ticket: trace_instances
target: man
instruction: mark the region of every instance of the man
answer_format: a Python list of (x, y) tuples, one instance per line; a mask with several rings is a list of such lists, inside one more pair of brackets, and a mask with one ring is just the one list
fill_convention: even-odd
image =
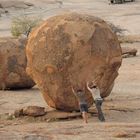
[(85, 98), (84, 90), (78, 89), (77, 91), (76, 89), (76, 93), (72, 87), (72, 90), (77, 99), (79, 103), (79, 107), (82, 114), (83, 119), (85, 123), (88, 123), (87, 118), (88, 120), (87, 114), (88, 110), (88, 106), (86, 101)]
[(98, 85), (92, 82), (92, 85), (89, 86), (89, 84), (87, 81), (87, 88), (90, 92), (91, 93), (93, 98), (95, 102), (96, 107), (98, 112), (98, 117), (100, 121), (104, 122), (105, 120), (103, 113), (101, 108), (103, 101), (102, 97), (100, 95), (100, 91), (98, 86), (96, 86)]

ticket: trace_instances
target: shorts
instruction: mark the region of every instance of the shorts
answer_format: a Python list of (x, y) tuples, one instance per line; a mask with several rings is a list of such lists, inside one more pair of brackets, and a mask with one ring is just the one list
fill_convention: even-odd
[(88, 108), (87, 104), (81, 104), (79, 105), (80, 107), (80, 111), (83, 112), (88, 112)]

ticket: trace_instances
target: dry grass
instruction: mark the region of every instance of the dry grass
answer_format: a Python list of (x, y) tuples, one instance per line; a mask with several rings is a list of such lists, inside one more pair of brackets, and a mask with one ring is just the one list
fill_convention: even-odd
[(11, 31), (12, 35), (16, 37), (20, 36), (22, 34), (26, 35), (27, 36), (28, 36), (32, 29), (40, 24), (42, 21), (39, 17), (34, 17), (30, 18), (32, 17), (28, 17), (24, 15), (22, 16), (13, 18), (12, 22)]

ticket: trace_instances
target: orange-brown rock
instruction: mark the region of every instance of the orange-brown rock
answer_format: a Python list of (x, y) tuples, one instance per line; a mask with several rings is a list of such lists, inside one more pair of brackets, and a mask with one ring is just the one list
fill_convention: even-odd
[(40, 116), (42, 116), (46, 114), (45, 108), (44, 107), (34, 106), (27, 106), (29, 107), (24, 107), (23, 110), (23, 115), (31, 116), (35, 117)]
[(15, 39), (6, 37), (4, 38), (0, 38), (0, 89), (15, 89), (26, 88), (30, 88), (34, 86), (34, 82), (31, 79), (26, 73), (26, 67), (27, 61), (25, 53), (25, 46), (26, 42), (25, 39)]
[(114, 137), (119, 138), (136, 138), (136, 134), (132, 132), (120, 131), (118, 133), (117, 131), (114, 135)]
[(102, 20), (98, 18), (93, 16), (74, 13), (65, 14), (53, 17), (50, 18), (39, 27), (33, 30), (34, 31), (30, 34), (26, 50), (28, 62), (27, 67), (27, 71), (37, 84), (43, 94), (43, 96), (48, 105), (57, 109), (66, 110), (64, 111), (78, 110), (78, 104), (77, 100), (72, 91), (71, 87), (78, 88), (76, 87), (84, 88), (88, 105), (91, 106), (93, 102), (91, 95), (86, 88), (86, 81), (91, 81), (96, 80), (101, 90), (101, 96), (105, 97), (109, 95), (113, 87), (115, 78), (118, 76), (118, 70), (121, 64), (122, 59), (121, 54), (121, 50), (119, 42), (116, 35), (112, 32), (109, 26)]
[(26, 106), (28, 107), (24, 107), (20, 109), (15, 110), (14, 115), (15, 117), (26, 116), (31, 116), (35, 117), (42, 116), (46, 114), (45, 108), (44, 107), (34, 106)]

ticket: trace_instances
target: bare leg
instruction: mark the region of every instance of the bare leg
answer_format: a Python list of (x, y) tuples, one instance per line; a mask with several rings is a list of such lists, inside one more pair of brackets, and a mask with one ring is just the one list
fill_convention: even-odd
[(84, 92), (83, 88), (82, 90), (80, 89), (75, 92), (72, 86), (72, 90), (75, 95), (77, 98), (78, 99), (80, 112), (82, 113), (82, 117), (85, 123), (89, 123), (87, 122), (88, 116), (87, 117), (88, 108), (87, 103), (85, 99)]
[(88, 120), (87, 112), (82, 112), (82, 116), (85, 123), (88, 123), (87, 118)]

